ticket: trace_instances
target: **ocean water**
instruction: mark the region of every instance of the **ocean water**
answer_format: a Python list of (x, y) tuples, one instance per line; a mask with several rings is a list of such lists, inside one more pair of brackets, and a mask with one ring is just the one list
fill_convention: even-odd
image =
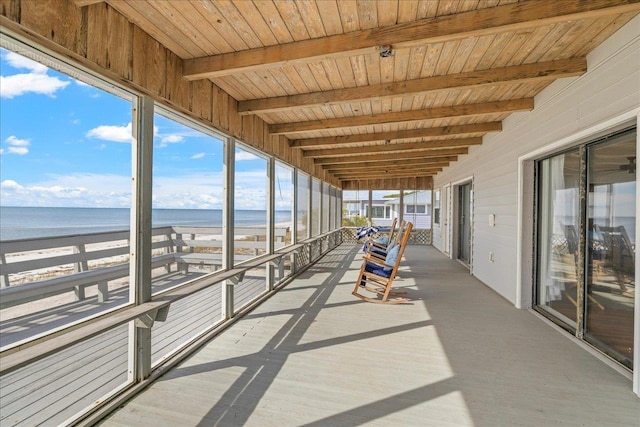
[[(115, 208), (84, 208), (0, 207), (0, 241), (102, 232), (124, 230), (129, 229), (129, 209)], [(158, 227), (171, 225), (202, 226), (222, 226), (222, 210), (186, 209), (154, 209), (152, 213), (152, 221), (153, 227)], [(262, 225), (266, 223), (266, 211), (254, 210), (235, 210), (235, 226), (249, 226)], [(291, 221), (291, 211), (275, 211), (275, 223), (281, 223)]]

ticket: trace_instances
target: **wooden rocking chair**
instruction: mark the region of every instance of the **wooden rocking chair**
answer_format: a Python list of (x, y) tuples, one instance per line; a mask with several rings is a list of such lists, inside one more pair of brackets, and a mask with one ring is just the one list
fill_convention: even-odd
[(398, 219), (394, 219), (390, 233), (388, 242), (386, 244), (377, 242), (372, 238), (368, 243), (366, 253), (368, 254), (370, 253), (384, 260), (386, 256), (388, 249), (400, 243), (402, 238), (403, 230), (406, 224), (404, 220), (400, 225), (397, 233), (395, 233), (395, 227)]
[[(389, 299), (390, 296), (394, 297), (407, 294), (403, 291), (392, 291), (391, 289), (405, 249), (413, 225), (410, 221), (407, 225), (402, 238), (398, 245), (391, 249), (384, 261), (377, 257), (369, 253), (363, 257), (363, 263), (352, 294), (357, 297), (367, 302), (391, 304), (395, 304), (408, 302), (407, 298), (397, 298)], [(382, 298), (371, 298), (359, 293), (361, 289), (377, 294)]]
[(371, 239), (370, 242), (373, 245), (382, 249), (386, 249), (393, 241), (395, 233), (395, 228), (397, 224), (397, 218), (394, 218), (390, 228), (388, 239), (386, 244), (384, 243), (380, 243), (378, 240), (380, 239)]

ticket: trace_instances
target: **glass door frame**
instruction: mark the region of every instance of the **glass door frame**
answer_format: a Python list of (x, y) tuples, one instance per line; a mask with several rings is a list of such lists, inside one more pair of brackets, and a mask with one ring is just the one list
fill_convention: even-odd
[[(580, 340), (589, 344), (618, 363), (625, 369), (638, 369), (638, 366), (632, 367), (625, 366), (614, 351), (609, 351), (605, 346), (597, 345), (597, 340), (589, 339), (586, 335), (587, 305), (585, 296), (587, 291), (588, 249), (587, 228), (589, 191), (588, 193), (589, 177), (588, 166), (590, 162), (589, 155), (593, 148), (600, 144), (606, 143), (623, 134), (635, 130), (637, 142), (637, 125), (633, 124), (577, 145), (574, 145), (535, 159), (533, 171), (534, 193), (533, 201), (535, 214), (533, 220), (533, 226), (534, 234), (533, 243), (532, 296), (532, 309), (555, 324), (571, 333)], [(540, 231), (542, 178), (540, 171), (542, 162), (548, 159), (576, 150), (576, 147), (579, 151), (579, 209), (577, 274), (578, 290), (576, 302), (577, 318), (575, 327), (566, 323), (541, 306), (539, 302), (539, 279), (541, 256), (540, 249), (541, 229)], [(638, 197), (640, 188), (636, 187), (636, 198)], [(637, 312), (639, 307), (633, 308)], [(637, 348), (636, 343), (631, 343)], [(636, 207), (636, 216), (638, 211)]]

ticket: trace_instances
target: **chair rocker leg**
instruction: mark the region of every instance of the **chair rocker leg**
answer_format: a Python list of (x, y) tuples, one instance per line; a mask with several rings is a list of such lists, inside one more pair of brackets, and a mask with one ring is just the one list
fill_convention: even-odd
[(398, 295), (404, 295), (408, 292), (400, 291), (392, 291), (387, 287), (377, 283), (373, 284), (378, 287), (378, 289), (371, 287), (371, 285), (365, 282), (364, 290), (365, 289), (370, 292), (377, 294), (379, 296), (373, 298), (365, 296), (357, 292), (359, 290), (357, 287), (353, 294), (353, 295), (367, 302), (386, 304), (394, 304), (407, 303), (409, 299), (405, 298), (395, 298), (389, 299), (390, 296), (394, 297)]
[(395, 304), (408, 303), (408, 299), (404, 298), (383, 299), (377, 298), (371, 298), (360, 294), (354, 293), (355, 296), (367, 302), (382, 304)]

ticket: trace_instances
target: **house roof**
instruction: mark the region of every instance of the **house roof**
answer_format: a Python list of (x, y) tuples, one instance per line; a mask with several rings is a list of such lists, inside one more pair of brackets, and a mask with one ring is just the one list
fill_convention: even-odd
[[(535, 109), (533, 97), (557, 79), (575, 77), (587, 72), (586, 55), (640, 11), (639, 0), (546, 0), (524, 1), (511, 0), (259, 1), (166, 1), (104, 0), (108, 4), (172, 52), (182, 61), (182, 78), (191, 81), (209, 80), (237, 101), (240, 115), (264, 119), (271, 135), (286, 135), (286, 143), (304, 158), (310, 158), (325, 173), (340, 180), (344, 189), (375, 188), (375, 181), (411, 178), (424, 182), (483, 142), (484, 135), (502, 130), (502, 121), (513, 113)], [(74, 0), (79, 7), (95, 7), (101, 0)], [(390, 184), (385, 188), (401, 188)]]

